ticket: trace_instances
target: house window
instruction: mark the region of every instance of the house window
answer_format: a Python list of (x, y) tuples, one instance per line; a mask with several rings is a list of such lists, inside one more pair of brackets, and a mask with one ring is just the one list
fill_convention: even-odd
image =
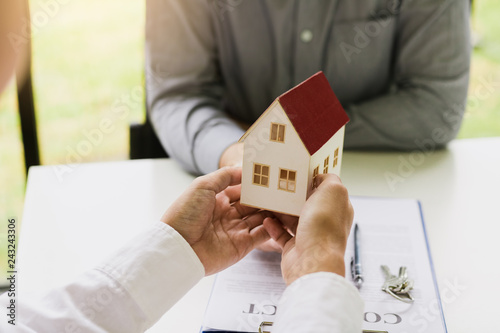
[(269, 187), (269, 166), (260, 164), (254, 163), (253, 176), (253, 184), (262, 186)]
[(295, 192), (296, 188), (296, 171), (289, 170), (285, 169), (280, 169), (280, 173), (279, 182), (278, 188), (282, 190), (293, 192)]
[(339, 148), (337, 148), (334, 153), (333, 168), (336, 168), (334, 167), (338, 164), (338, 160)]
[(315, 179), (316, 177), (319, 173), (319, 164), (313, 171), (312, 186), (313, 189), (315, 186)]
[(271, 123), (271, 128), (270, 139), (271, 141), (280, 142), (284, 143), (285, 129), (285, 125), (281, 124)]
[(324, 166), (323, 173), (326, 174), (328, 173), (329, 161), (329, 155), (324, 161)]

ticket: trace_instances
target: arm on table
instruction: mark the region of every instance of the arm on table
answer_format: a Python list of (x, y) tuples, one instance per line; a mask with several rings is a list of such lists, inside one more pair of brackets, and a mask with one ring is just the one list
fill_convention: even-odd
[(408, 150), (426, 146), (441, 147), (454, 138), (459, 130), (466, 104), (470, 62), (469, 21), (469, 0), (447, 0), (443, 1), (426, 0), (402, 2), (399, 19), (394, 71), (394, 82), (389, 94), (359, 104), (346, 106), (352, 121), (346, 126), (345, 148), (392, 148)]
[[(21, 293), (19, 300), (19, 316), (15, 326), (21, 331), (52, 332), (104, 331), (111, 332), (141, 332), (150, 327), (191, 288), (205, 275), (213, 274), (237, 262), (253, 249), (270, 238), (262, 224), (265, 214), (255, 209), (239, 205), (241, 173), (240, 168), (223, 168), (209, 175), (196, 179), (186, 191), (171, 205), (162, 218), (162, 222), (158, 222), (142, 234), (136, 237), (103, 264), (65, 285), (42, 295), (30, 295)], [(0, 300), (0, 304), (8, 306), (9, 300), (5, 294)], [(9, 324), (2, 320), (0, 326)]]
[[(239, 205), (241, 168), (223, 168), (214, 173), (197, 179), (167, 211), (159, 222), (137, 237), (103, 264), (81, 276), (75, 281), (40, 296), (22, 294), (19, 304), (19, 317), (16, 323), (18, 330), (26, 332), (83, 331), (139, 332), (149, 328), (177, 301), (206, 274), (213, 274), (235, 263), (272, 236), (283, 248), (283, 274), (289, 286), (285, 292), (276, 322), (277, 332), (303, 332), (313, 328), (315, 332), (359, 332), (363, 305), (356, 290), (340, 276), (344, 270), (343, 255), (353, 215), (346, 191), (335, 176), (318, 175), (319, 182), (323, 183), (306, 204), (299, 224), (290, 222), (290, 217), (282, 216), (282, 224), (271, 218), (266, 219), (267, 228), (262, 224), (269, 214)], [(7, 306), (9, 302), (6, 294), (0, 297), (1, 306)], [(292, 236), (285, 231), (284, 225), (297, 236)], [(8, 326), (7, 321), (2, 321), (0, 325)]]
[[(173, 305), (204, 276), (203, 265), (185, 240), (172, 228), (161, 222), (157, 222), (135, 238), (103, 264), (87, 272), (63, 286), (40, 294), (30, 294), (20, 293), (17, 305), (16, 332), (125, 332), (142, 332), (151, 326)], [(0, 326), (8, 333), (13, 327), (2, 319)], [(0, 297), (0, 303), (3, 307), (8, 305), (9, 300), (5, 294)]]
[(208, 2), (188, 0), (181, 1), (167, 0), (147, 0), (146, 51), (146, 63), (147, 101), (152, 122), (161, 142), (171, 156), (181, 163), (186, 170), (196, 174), (212, 172), (218, 168), (221, 156), (226, 149), (243, 135), (244, 131), (222, 111), (222, 97), (224, 90), (221, 77), (218, 71), (216, 59), (216, 47)]

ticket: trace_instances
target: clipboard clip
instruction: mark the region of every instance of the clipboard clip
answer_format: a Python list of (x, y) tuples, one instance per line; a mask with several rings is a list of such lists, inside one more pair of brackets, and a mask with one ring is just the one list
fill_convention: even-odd
[(259, 333), (272, 333), (269, 331), (264, 331), (264, 327), (269, 327), (273, 326), (273, 322), (267, 322), (263, 321), (259, 326)]
[[(273, 322), (267, 322), (263, 321), (259, 326), (259, 333), (272, 333), (269, 331), (263, 331), (264, 327), (268, 326), (269, 327), (273, 326)], [(388, 331), (376, 330), (363, 330), (362, 333), (388, 333)]]

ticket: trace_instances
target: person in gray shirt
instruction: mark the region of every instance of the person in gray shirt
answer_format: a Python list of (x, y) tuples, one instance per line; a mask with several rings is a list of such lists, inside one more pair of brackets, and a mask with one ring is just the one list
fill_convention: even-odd
[(239, 163), (242, 157), (241, 145), (236, 143), (248, 125), (252, 124), (278, 96), (318, 71), (323, 71), (351, 120), (346, 126), (345, 145), (346, 149), (388, 149), (409, 150), (443, 146), (456, 136), (465, 110), (470, 63), (469, 20), (469, 1), (464, 0), (207, 0), (147, 0), (146, 59), (147, 104), (154, 128), (167, 152), (193, 174), (208, 173), (223, 165)]

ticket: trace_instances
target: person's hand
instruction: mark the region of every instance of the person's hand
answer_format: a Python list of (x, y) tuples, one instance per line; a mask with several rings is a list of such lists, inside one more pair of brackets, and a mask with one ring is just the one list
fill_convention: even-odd
[(206, 275), (214, 274), (236, 263), (257, 246), (271, 238), (263, 226), (263, 219), (269, 215), (256, 209), (240, 205), (239, 201), (241, 190), (241, 168), (223, 168), (213, 173), (197, 178), (183, 194), (166, 211), (161, 220), (175, 229), (191, 246), (204, 266)]
[(237, 142), (228, 147), (223, 153), (221, 157), (219, 162), (219, 166), (220, 168), (228, 166), (241, 166), (243, 161), (243, 143), (239, 143)]
[(309, 273), (320, 272), (332, 272), (344, 276), (345, 272), (344, 258), (347, 240), (350, 232), (353, 218), (353, 211), (346, 188), (342, 184), (339, 178), (332, 174), (322, 174), (315, 177), (316, 188), (305, 204), (297, 223), (293, 228), (293, 221), (298, 219), (288, 216), (278, 216), (280, 220), (272, 218), (265, 218), (264, 225), (270, 236), (283, 248), (283, 254), (281, 266), (285, 283), (290, 284), (298, 278)]
[[(243, 143), (234, 143), (225, 150), (221, 157), (219, 164), (220, 168), (224, 167), (241, 166), (243, 161)], [(276, 242), (276, 241), (270, 238), (262, 244), (258, 246), (258, 249), (263, 251), (270, 252), (281, 252), (281, 248)]]
[[(243, 161), (243, 143), (234, 143), (226, 149), (222, 155), (219, 163), (219, 167), (236, 166), (241, 166)], [(269, 240), (259, 246), (258, 245), (258, 249), (263, 251), (270, 252), (281, 252), (281, 248), (273, 239), (269, 239)]]

